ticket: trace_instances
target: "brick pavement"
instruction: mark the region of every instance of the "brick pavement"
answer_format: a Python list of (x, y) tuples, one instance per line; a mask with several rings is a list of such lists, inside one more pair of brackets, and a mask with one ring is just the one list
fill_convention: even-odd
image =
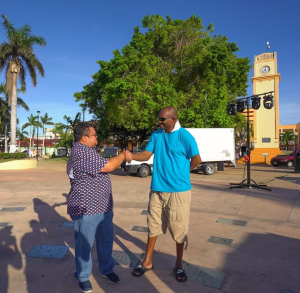
[[(243, 164), (236, 168), (226, 167), (224, 172), (218, 172), (211, 176), (192, 173), (193, 190), (188, 248), (184, 255), (184, 260), (190, 264), (226, 273), (220, 289), (210, 287), (190, 280), (182, 284), (176, 282), (172, 272), (175, 260), (175, 246), (169, 234), (159, 236), (154, 255), (154, 270), (139, 279), (131, 276), (132, 267), (116, 265), (115, 271), (120, 275), (121, 281), (120, 285), (112, 285), (98, 275), (95, 250), (93, 253), (93, 272), (91, 279), (95, 292), (132, 292), (136, 291), (151, 292), (223, 292), (232, 293), (283, 292), (287, 289), (291, 292), (300, 292), (300, 232), (300, 176), (288, 168), (274, 168), (269, 166), (255, 165), (251, 168), (251, 178), (258, 183), (263, 181), (272, 188), (272, 192), (256, 189), (229, 189), (229, 182), (239, 183), (243, 178)], [(69, 190), (69, 182), (65, 172), (65, 164), (43, 161), (39, 161), (36, 169), (17, 171), (0, 171), (0, 209), (7, 207), (25, 207), (25, 211), (0, 212), (0, 223), (10, 222), (6, 228), (0, 228), (0, 267), (1, 293), (72, 292), (79, 292), (78, 286), (73, 276), (74, 270), (74, 253), (72, 228), (64, 228), (60, 225), (70, 219), (66, 213), (66, 196)], [(147, 233), (131, 231), (133, 226), (146, 226), (146, 216), (140, 213), (147, 208), (148, 192), (151, 178), (138, 178), (127, 175), (119, 169), (111, 174), (115, 204), (114, 215), (115, 233), (114, 250), (143, 253), (146, 245)], [(62, 259), (30, 258), (26, 256), (37, 244), (69, 246), (69, 250)], [(208, 242), (210, 236), (233, 239), (229, 246)], [(247, 221), (245, 226), (230, 225), (216, 222), (221, 218)]]

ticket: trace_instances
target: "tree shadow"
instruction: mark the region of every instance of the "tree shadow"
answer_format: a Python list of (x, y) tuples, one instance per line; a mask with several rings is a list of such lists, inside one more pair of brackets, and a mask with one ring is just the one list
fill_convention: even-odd
[(0, 291), (4, 293), (8, 292), (9, 277), (8, 274), (8, 267), (11, 266), (17, 269), (22, 269), (22, 261), (21, 254), (16, 244), (16, 240), (15, 235), (14, 237), (12, 233), (13, 227), (8, 225), (6, 228), (1, 228), (0, 231), (0, 265), (1, 263), (0, 272), (1, 286)]

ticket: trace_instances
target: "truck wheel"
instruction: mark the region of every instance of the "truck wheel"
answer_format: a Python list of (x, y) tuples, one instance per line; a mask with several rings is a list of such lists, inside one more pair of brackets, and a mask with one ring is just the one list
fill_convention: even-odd
[(150, 170), (148, 166), (146, 165), (142, 165), (139, 169), (138, 173), (140, 177), (145, 178), (145, 177), (149, 176), (150, 172)]
[(288, 163), (287, 161), (287, 166), (289, 167), (293, 167), (294, 163), (293, 165), (293, 161), (289, 161)]
[(202, 168), (204, 174), (207, 175), (211, 175), (215, 173), (215, 168), (214, 164), (205, 164)]

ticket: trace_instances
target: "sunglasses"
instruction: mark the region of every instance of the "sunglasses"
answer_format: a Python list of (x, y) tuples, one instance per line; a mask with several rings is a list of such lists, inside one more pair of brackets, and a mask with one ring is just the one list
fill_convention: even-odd
[(174, 117), (158, 117), (158, 120), (162, 122), (168, 119), (176, 118)]

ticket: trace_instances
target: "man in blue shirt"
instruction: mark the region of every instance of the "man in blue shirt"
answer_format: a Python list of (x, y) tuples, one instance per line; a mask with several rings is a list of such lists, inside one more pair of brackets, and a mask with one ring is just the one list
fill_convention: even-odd
[(142, 276), (145, 272), (153, 269), (152, 260), (156, 239), (159, 234), (165, 234), (167, 227), (176, 243), (176, 249), (177, 257), (174, 269), (176, 280), (184, 283), (187, 279), (186, 273), (182, 268), (182, 262), (184, 242), (187, 242), (191, 194), (190, 171), (200, 164), (201, 160), (196, 142), (193, 136), (179, 124), (177, 110), (170, 106), (162, 109), (159, 113), (158, 118), (160, 129), (153, 133), (146, 148), (143, 152), (131, 155), (133, 160), (142, 161), (146, 161), (154, 154), (152, 181), (150, 190), (147, 221), (149, 230), (145, 260), (133, 270), (132, 274), (137, 277)]

